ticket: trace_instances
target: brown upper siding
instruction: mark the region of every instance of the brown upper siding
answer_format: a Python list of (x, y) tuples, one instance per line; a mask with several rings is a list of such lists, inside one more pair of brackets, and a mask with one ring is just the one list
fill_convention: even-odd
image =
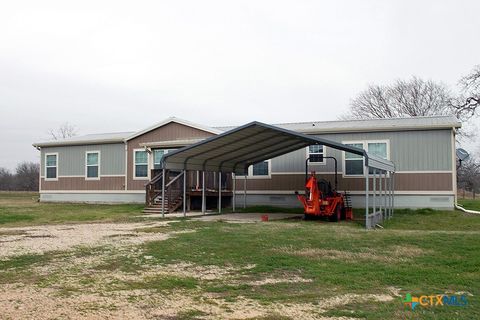
[(142, 143), (177, 140), (207, 138), (213, 135), (212, 133), (184, 125), (172, 122), (139, 136), (127, 142), (127, 190), (143, 190), (145, 183), (149, 180), (133, 180), (133, 150), (135, 149), (142, 148), (141, 143)]
[[(400, 191), (453, 191), (452, 178), (452, 173), (445, 173), (395, 173), (395, 190)], [(281, 191), (292, 190), (304, 190), (305, 174), (273, 174), (270, 179), (255, 179), (253, 178), (247, 179), (247, 190), (256, 190), (260, 191), (275, 190)], [(338, 190), (343, 191), (365, 191), (365, 178), (343, 178), (342, 175), (338, 175)], [(330, 181), (334, 185), (334, 174), (323, 174), (317, 176)], [(237, 179), (236, 186), (237, 190), (243, 190), (243, 179)], [(373, 177), (370, 180), (370, 189), (373, 189)], [(378, 181), (377, 183), (377, 191), (378, 189)]]

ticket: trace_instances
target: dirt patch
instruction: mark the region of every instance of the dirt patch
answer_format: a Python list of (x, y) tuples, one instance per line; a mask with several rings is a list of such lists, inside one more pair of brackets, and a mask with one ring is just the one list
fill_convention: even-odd
[[(200, 265), (182, 261), (172, 264), (159, 264), (155, 257), (146, 255), (138, 245), (148, 241), (164, 240), (182, 233), (191, 232), (196, 230), (170, 231), (147, 232), (141, 231), (153, 228), (163, 229), (170, 221), (145, 223), (115, 223), (43, 226), (9, 229), (10, 233), (0, 236), (0, 240), (6, 241), (0, 247), (0, 258), (7, 259), (18, 254), (36, 253), (40, 254), (52, 251), (64, 251), (63, 255), (58, 255), (46, 264), (32, 265), (28, 271), (36, 275), (34, 282), (22, 279), (25, 283), (0, 284), (0, 307), (2, 319), (50, 319), (54, 318), (71, 319), (114, 319), (118, 318), (139, 319), (170, 319), (183, 318), (185, 314), (196, 313), (203, 319), (246, 319), (281, 316), (297, 319), (350, 319), (346, 317), (329, 317), (323, 316), (327, 311), (356, 302), (361, 303), (374, 301), (383, 302), (391, 301), (395, 295), (394, 291), (383, 294), (351, 294), (334, 296), (311, 303), (264, 303), (242, 296), (227, 299), (220, 294), (203, 292), (200, 285), (180, 291), (177, 287), (166, 290), (152, 290), (147, 286), (131, 286), (132, 283), (148, 283), (149, 279), (175, 278), (180, 279), (193, 278), (199, 281), (211, 282), (234, 286), (244, 285), (253, 286), (265, 286), (283, 283), (307, 283), (313, 281), (302, 277), (302, 273), (255, 274), (249, 271), (257, 265), (232, 266)], [(397, 247), (394, 251), (400, 254), (414, 256), (422, 253), (414, 248)], [(314, 250), (297, 251), (307, 256), (330, 255), (333, 252), (320, 252)], [(289, 253), (296, 251), (287, 247), (279, 249)], [(337, 257), (342, 258), (345, 253), (338, 251)], [(127, 266), (130, 270), (121, 269)]]
[(106, 245), (111, 245), (116, 246), (141, 244), (148, 241), (156, 241), (165, 240), (179, 233), (192, 232), (196, 232), (193, 230), (186, 230), (179, 232), (157, 233), (150, 233), (137, 231), (142, 228), (164, 226), (170, 222), (161, 221), (163, 222), (139, 223), (111, 223), (79, 224), (66, 227), (63, 225), (50, 225), (42, 226), (0, 229), (0, 240), (2, 244), (0, 247), (0, 259), (4, 259), (11, 256), (27, 254), (42, 254), (51, 251), (64, 251), (69, 250), (77, 246), (83, 246), (92, 247)]
[(346, 251), (333, 249), (309, 248), (299, 250), (292, 247), (284, 247), (273, 249), (277, 252), (293, 255), (307, 257), (317, 259), (329, 259), (342, 260), (351, 262), (361, 260), (366, 260), (383, 262), (387, 263), (402, 262), (407, 262), (412, 260), (413, 258), (425, 255), (431, 253), (431, 251), (413, 246), (392, 246), (389, 251), (382, 252), (378, 252), (371, 249), (366, 249), (365, 251), (359, 252)]
[(249, 265), (238, 267), (225, 266), (221, 267), (213, 265), (202, 266), (184, 262), (175, 264), (161, 265), (157, 265), (138, 274), (131, 274), (119, 273), (111, 275), (116, 279), (123, 281), (140, 281), (151, 277), (166, 276), (173, 276), (183, 278), (193, 278), (199, 280), (204, 280), (208, 281), (215, 280), (220, 280), (225, 283), (231, 285), (243, 285), (256, 286), (269, 285), (283, 283), (309, 283), (313, 281), (312, 279), (306, 279), (296, 274), (287, 274), (274, 277), (270, 276), (260, 277), (260, 279), (252, 280), (248, 275), (242, 275), (243, 272), (255, 267), (255, 265)]
[(301, 277), (297, 275), (291, 275), (293, 276), (285, 277), (280, 277), (272, 278), (268, 277), (260, 280), (250, 281), (243, 282), (246, 283), (244, 284), (255, 286), (269, 285), (273, 284), (286, 283), (308, 283), (312, 282), (312, 279), (306, 279)]
[(278, 314), (295, 319), (355, 319), (342, 317), (325, 317), (321, 315), (331, 309), (356, 302), (360, 303), (377, 301), (378, 302), (387, 302), (392, 300), (393, 296), (376, 294), (358, 295), (352, 294), (335, 296), (331, 298), (318, 300), (318, 303), (288, 303), (284, 304), (274, 303), (268, 305), (262, 304), (254, 300), (241, 297), (235, 301), (227, 301), (213, 297), (207, 294), (193, 295), (178, 291), (163, 295), (150, 290), (140, 290), (122, 291), (99, 294), (85, 292), (69, 296), (58, 295), (57, 290), (46, 288), (37, 288), (15, 284), (3, 286), (0, 295), (0, 306), (2, 310), (2, 318), (7, 319), (29, 318), (42, 319), (62, 318), (69, 319), (94, 319), (117, 318), (144, 319), (176, 317), (180, 314), (194, 310), (203, 314), (202, 318), (209, 319), (249, 319)]

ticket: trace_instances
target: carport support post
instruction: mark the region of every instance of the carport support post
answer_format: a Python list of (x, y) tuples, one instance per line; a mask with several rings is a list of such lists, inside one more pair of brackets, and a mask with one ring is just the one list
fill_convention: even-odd
[(162, 170), (162, 209), (161, 207), (162, 218), (164, 218), (165, 210), (165, 186), (166, 174), (166, 170), (164, 167)]
[(206, 210), (206, 206), (205, 191), (205, 172), (206, 171), (202, 170), (202, 214), (205, 214)]
[(393, 172), (392, 175), (392, 217), (393, 217), (395, 205), (395, 172)]
[(221, 213), (221, 207), (222, 203), (221, 199), (222, 195), (221, 184), (221, 172), (218, 172), (218, 186), (219, 190), (218, 199), (218, 213)]
[(390, 192), (389, 175), (389, 171), (386, 171), (385, 174), (385, 190), (386, 188), (385, 196), (386, 214), (386, 218), (388, 219), (390, 215)]
[[(373, 171), (373, 214), (377, 213), (376, 212), (376, 172), (377, 172), (375, 168)], [(367, 175), (368, 177), (368, 174)]]
[(383, 219), (382, 203), (381, 199), (382, 195), (382, 171), (379, 171), (379, 197), (380, 199), (379, 208), (380, 213), (382, 216)]
[(236, 188), (236, 177), (235, 173), (232, 173), (232, 211), (235, 212), (236, 202), (236, 194), (235, 196)]
[(187, 181), (187, 171), (185, 170), (183, 170), (183, 216), (186, 217), (186, 191), (187, 185), (186, 187)]
[(388, 216), (387, 198), (387, 171), (385, 171), (383, 172), (384, 176), (384, 196), (383, 200), (384, 204), (384, 220), (386, 220)]
[[(365, 217), (366, 229), (369, 229), (368, 223), (369, 217), (369, 178), (367, 174), (365, 179)], [(369, 168), (367, 165), (366, 167), (367, 173), (368, 173), (369, 172)]]
[(390, 188), (389, 177), (389, 173), (387, 170), (385, 173), (385, 186), (386, 190), (385, 195), (385, 204), (387, 208), (387, 217), (389, 220), (390, 214)]
[(391, 172), (390, 175), (390, 180), (389, 178), (390, 186), (390, 218), (392, 217), (393, 213), (393, 174), (395, 173)]
[(245, 176), (244, 181), (244, 192), (243, 203), (243, 207), (246, 208), (246, 205), (247, 201), (246, 203), (247, 191), (246, 193), (247, 185), (247, 176), (248, 172)]
[(390, 186), (390, 210), (389, 217), (390, 219), (393, 213), (393, 172), (390, 172), (389, 182)]

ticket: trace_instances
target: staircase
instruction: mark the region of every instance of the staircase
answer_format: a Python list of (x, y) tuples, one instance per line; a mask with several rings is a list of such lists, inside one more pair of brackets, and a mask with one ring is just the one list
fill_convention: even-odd
[[(178, 209), (183, 204), (183, 179), (179, 179), (184, 176), (182, 172), (172, 178), (170, 172), (167, 171), (165, 175), (165, 188), (164, 213), (171, 213)], [(151, 214), (155, 214), (162, 213), (162, 195), (163, 173), (159, 173), (151, 179), (151, 181), (145, 185), (146, 189), (146, 206), (143, 211), (144, 213)]]
[[(175, 211), (180, 207), (182, 206), (183, 202), (183, 196), (180, 196), (176, 198), (172, 201), (170, 201), (168, 195), (166, 195), (164, 204), (165, 208), (164, 212), (166, 213), (170, 213)], [(153, 214), (162, 213), (162, 201), (161, 192), (160, 190), (160, 195), (158, 196), (154, 199), (153, 204), (146, 206), (143, 211), (145, 213), (149, 213)]]

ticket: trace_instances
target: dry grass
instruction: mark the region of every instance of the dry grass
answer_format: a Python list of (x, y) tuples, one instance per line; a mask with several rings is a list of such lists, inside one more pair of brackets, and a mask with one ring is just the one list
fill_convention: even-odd
[(432, 251), (413, 246), (393, 246), (380, 251), (368, 248), (361, 252), (331, 249), (311, 248), (300, 249), (293, 247), (280, 247), (272, 250), (280, 253), (316, 259), (330, 259), (354, 262), (365, 260), (381, 262), (385, 263), (406, 262), (411, 261), (413, 258), (432, 253)]

